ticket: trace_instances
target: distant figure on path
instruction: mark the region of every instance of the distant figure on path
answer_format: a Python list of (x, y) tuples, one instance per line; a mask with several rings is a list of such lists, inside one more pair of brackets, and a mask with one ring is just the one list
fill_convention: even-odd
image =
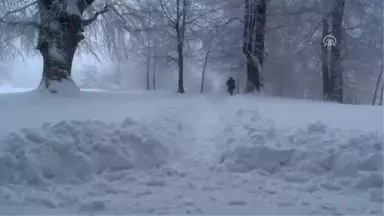
[(228, 81), (227, 79), (227, 84), (226, 82), (228, 89), (227, 87), (227, 91), (228, 93), (229, 91), (230, 95), (234, 95), (233, 94), (234, 89), (236, 89), (235, 81), (232, 77), (229, 77)]

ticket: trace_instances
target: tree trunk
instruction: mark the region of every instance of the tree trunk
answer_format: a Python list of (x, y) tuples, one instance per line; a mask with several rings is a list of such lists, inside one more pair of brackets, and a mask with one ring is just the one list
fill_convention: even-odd
[(147, 59), (146, 70), (146, 78), (147, 90), (150, 90), (150, 61), (151, 59), (150, 54), (151, 56), (150, 51), (150, 45), (148, 45)]
[(255, 90), (260, 91), (263, 86), (262, 71), (263, 66), (264, 48), (265, 27), (266, 21), (267, 0), (261, 0), (257, 1), (253, 0), (245, 0), (245, 6), (244, 29), (244, 36), (243, 53), (245, 54), (247, 61), (247, 81), (245, 91), (248, 92), (252, 92)]
[(157, 43), (155, 39), (154, 44), (154, 50), (153, 65), (153, 74), (152, 78), (153, 90), (156, 90), (156, 65), (157, 61), (156, 63), (157, 59), (156, 57), (157, 47)]
[(246, 70), (247, 79), (246, 83), (245, 92), (253, 92), (254, 90), (253, 81), (252, 83), (253, 77), (254, 67), (253, 67), (251, 55), (252, 51), (253, 37), (253, 31), (252, 31), (254, 24), (254, 17), (252, 3), (253, 0), (245, 0), (244, 19), (244, 25), (243, 42), (244, 40), (243, 48), (243, 52), (246, 57), (246, 63), (247, 61)]
[(184, 49), (184, 41), (186, 22), (187, 3), (186, 0), (176, 0), (176, 21), (175, 28), (177, 36), (177, 49), (178, 59), (177, 57), (178, 63), (179, 74), (178, 81), (178, 93), (185, 93), (183, 82), (184, 62), (184, 57), (183, 53)]
[(376, 103), (377, 97), (377, 93), (379, 89), (380, 83), (381, 79), (382, 81), (383, 70), (384, 72), (384, 67), (383, 63), (382, 63), (379, 75), (377, 80), (376, 85), (374, 92), (373, 98), (372, 105), (375, 105)]
[(239, 94), (240, 94), (240, 74), (241, 73), (237, 72), (236, 86), (237, 88), (236, 89), (236, 93)]
[(82, 33), (83, 29), (82, 25), (81, 14), (72, 14), (65, 10), (64, 3), (58, 3), (51, 0), (40, 0), (38, 2), (40, 13), (41, 26), (38, 33), (38, 43), (37, 48), (40, 52), (43, 58), (43, 68), (42, 79), (39, 88), (48, 90), (49, 92), (54, 93), (69, 91), (72, 93), (79, 93), (79, 89), (72, 79), (71, 74), (72, 63), (78, 44), (84, 37)]
[(153, 74), (152, 78), (153, 90), (156, 90), (156, 57), (154, 57), (153, 68)]
[[(323, 94), (323, 99), (328, 101), (330, 93), (330, 88), (329, 77), (330, 79), (329, 72), (329, 62), (328, 60), (329, 52), (328, 48), (322, 41), (321, 46), (321, 52), (322, 70), (322, 74)], [(322, 38), (325, 38), (328, 34), (328, 19), (326, 18), (324, 18), (322, 22)]]
[(178, 69), (179, 74), (178, 79), (178, 93), (185, 93), (184, 87), (183, 84), (183, 70), (184, 66), (183, 51), (183, 46), (180, 44), (179, 43), (177, 47), (178, 57)]
[(200, 93), (203, 93), (204, 91), (205, 74), (206, 70), (207, 62), (208, 64), (209, 55), (211, 52), (212, 47), (214, 38), (215, 36), (213, 33), (211, 36), (210, 34), (210, 38), (207, 50), (204, 61), (203, 69), (202, 74), (202, 79)]
[(381, 91), (380, 100), (380, 106), (384, 105), (383, 104), (383, 100), (384, 88), (384, 83), (381, 87)]
[(207, 64), (210, 51), (211, 50), (208, 50), (205, 57), (203, 68), (202, 75), (202, 79), (200, 93), (203, 93), (204, 91), (204, 84), (205, 78), (206, 66)]
[(264, 52), (265, 32), (266, 18), (267, 6), (267, 0), (259, 0), (257, 5), (256, 8), (256, 23), (254, 31), (256, 31), (255, 36), (256, 36), (255, 41), (255, 57), (257, 58), (258, 62), (257, 62), (255, 74), (254, 79), (254, 84), (257, 91), (259, 92), (263, 86), (263, 81), (262, 74), (264, 59)]
[(336, 102), (343, 103), (343, 77), (342, 68), (341, 49), (343, 41), (342, 38), (342, 25), (343, 15), (345, 0), (334, 0), (334, 8), (332, 12), (332, 34), (336, 39), (336, 45), (331, 47), (331, 57), (330, 72), (332, 89), (331, 100)]

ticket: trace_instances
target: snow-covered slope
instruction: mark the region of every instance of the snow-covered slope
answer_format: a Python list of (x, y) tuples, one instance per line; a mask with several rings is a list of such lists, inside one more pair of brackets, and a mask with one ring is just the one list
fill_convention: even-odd
[(77, 98), (58, 98), (40, 95), (36, 92), (4, 94), (0, 96), (0, 213), (8, 214), (285, 214), (383, 214), (383, 111), (381, 107), (339, 105), (305, 101), (249, 96), (175, 94), (167, 92), (84, 92)]

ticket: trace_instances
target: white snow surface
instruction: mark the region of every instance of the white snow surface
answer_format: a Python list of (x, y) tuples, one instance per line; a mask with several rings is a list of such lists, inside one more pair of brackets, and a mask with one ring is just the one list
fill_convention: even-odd
[(88, 92), (82, 91), (78, 98), (46, 97), (36, 91), (0, 94), (0, 157), (0, 213), (5, 214), (158, 214), (227, 214), (324, 215), (383, 215), (383, 107), (340, 105), (325, 103), (254, 96), (232, 96), (217, 94), (200, 95), (188, 94), (180, 95), (168, 92)]
[(48, 88), (48, 89), (44, 86), (40, 85), (37, 89), (33, 90), (37, 92), (38, 93), (42, 93), (49, 96), (55, 95), (53, 96), (58, 97), (58, 96), (65, 97), (79, 97), (80, 95), (80, 89), (70, 77), (70, 80), (63, 79), (61, 82), (54, 80), (48, 82), (50, 82)]

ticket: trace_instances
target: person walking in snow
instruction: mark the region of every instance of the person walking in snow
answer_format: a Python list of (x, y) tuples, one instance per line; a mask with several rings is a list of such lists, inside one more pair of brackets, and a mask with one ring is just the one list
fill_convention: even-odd
[(227, 83), (227, 92), (231, 93), (230, 94), (230, 95), (234, 95), (233, 94), (234, 89), (236, 89), (235, 81), (232, 77), (228, 77), (230, 78), (228, 79), (226, 85)]

